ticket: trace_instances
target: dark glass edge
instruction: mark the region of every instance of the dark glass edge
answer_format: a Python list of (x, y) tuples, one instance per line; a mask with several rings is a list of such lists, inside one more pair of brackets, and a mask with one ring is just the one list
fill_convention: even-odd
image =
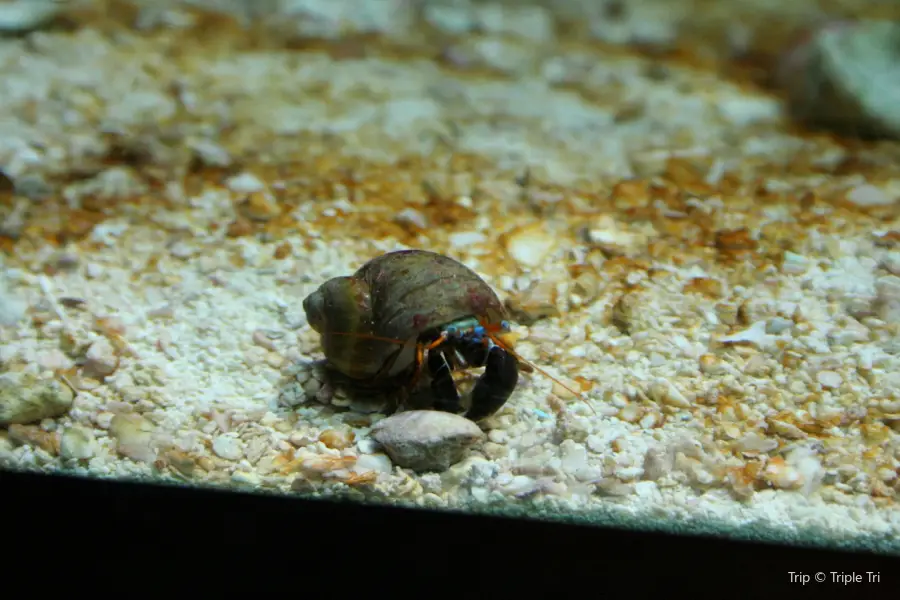
[(554, 518), (531, 518), (406, 507), (344, 499), (318, 499), (226, 489), (16, 471), (0, 470), (0, 493), (5, 514), (16, 517), (6, 523), (7, 540), (16, 539), (17, 555), (45, 551), (49, 540), (55, 540), (54, 553), (63, 553), (66, 539), (105, 549), (104, 560), (144, 555), (170, 558), (189, 550), (194, 557), (228, 557), (226, 564), (258, 562), (262, 556), (277, 570), (302, 565), (302, 571), (358, 580), (369, 571), (415, 579), (482, 586), (501, 585), (507, 592), (518, 586), (546, 585), (563, 591), (603, 585), (627, 586), (628, 592), (685, 590), (733, 588), (729, 595), (752, 596), (783, 588), (793, 594), (814, 589), (817, 596), (851, 589), (837, 584), (799, 586), (790, 582), (789, 572), (881, 572), (881, 584), (853, 585), (853, 594), (873, 598), (900, 588), (900, 558), (888, 554), (739, 540), (724, 536), (640, 530), (599, 524), (578, 524)]

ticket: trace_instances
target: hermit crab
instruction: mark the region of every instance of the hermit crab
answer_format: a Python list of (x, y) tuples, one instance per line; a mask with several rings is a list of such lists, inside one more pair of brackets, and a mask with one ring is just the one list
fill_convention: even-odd
[[(517, 354), (501, 337), (511, 329), (506, 310), (494, 291), (471, 269), (451, 258), (426, 250), (401, 250), (381, 255), (367, 262), (352, 275), (332, 278), (323, 284), (302, 302), (310, 326), (319, 334), (328, 366), (360, 386), (373, 389), (399, 388), (411, 391), (427, 368), (434, 409), (459, 414), (476, 421), (495, 413), (505, 404), (517, 385), (520, 370), (527, 372), (535, 370), (549, 376)], [(455, 371), (484, 366), (484, 372), (476, 381), (465, 408), (453, 377)]]

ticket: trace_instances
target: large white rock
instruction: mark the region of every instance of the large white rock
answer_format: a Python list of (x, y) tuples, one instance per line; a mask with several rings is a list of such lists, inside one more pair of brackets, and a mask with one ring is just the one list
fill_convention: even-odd
[(443, 471), (462, 459), (466, 451), (475, 444), (484, 440), (485, 435), (475, 423), (461, 416), (445, 412), (429, 410), (419, 410), (400, 413), (381, 420), (373, 427), (372, 436), (382, 446), (395, 464), (416, 471)]

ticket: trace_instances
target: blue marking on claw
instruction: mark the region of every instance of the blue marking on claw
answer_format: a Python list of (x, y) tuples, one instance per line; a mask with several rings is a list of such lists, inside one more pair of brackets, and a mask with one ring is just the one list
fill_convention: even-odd
[(476, 326), (473, 331), (474, 335), (479, 339), (484, 336), (485, 332), (485, 328), (482, 326)]
[(500, 325), (502, 330), (505, 331), (509, 331), (511, 327), (509, 322), (505, 320), (503, 320)]

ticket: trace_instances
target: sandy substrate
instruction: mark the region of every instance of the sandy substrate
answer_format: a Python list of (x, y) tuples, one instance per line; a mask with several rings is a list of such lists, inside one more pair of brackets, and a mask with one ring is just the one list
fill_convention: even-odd
[[(300, 493), (344, 493), (435, 507), (514, 507), (594, 518), (710, 524), (748, 537), (765, 527), (793, 536), (873, 545), (896, 551), (900, 532), (900, 277), (900, 147), (848, 142), (796, 132), (785, 122), (777, 96), (677, 52), (628, 52), (609, 45), (638, 38), (643, 44), (672, 44), (673, 24), (651, 17), (656, 2), (635, 2), (637, 16), (613, 27), (608, 15), (578, 30), (538, 7), (512, 9), (493, 4), (406, 12), (400, 0), (392, 14), (345, 2), (345, 14), (297, 1), (296, 31), (245, 32), (231, 19), (202, 13), (108, 5), (106, 11), (75, 12), (58, 28), (1, 41), (0, 163), (20, 193), (2, 192), (0, 368), (17, 382), (78, 390), (67, 414), (0, 430), (2, 465), (117, 477), (133, 476)], [(586, 394), (581, 402), (538, 374), (526, 375), (506, 407), (482, 424), (489, 439), (445, 473), (415, 474), (393, 466), (368, 434), (381, 415), (329, 405), (305, 365), (321, 358), (317, 336), (306, 323), (301, 300), (329, 277), (346, 274), (382, 252), (407, 246), (441, 251), (476, 269), (517, 311), (518, 352)]]

